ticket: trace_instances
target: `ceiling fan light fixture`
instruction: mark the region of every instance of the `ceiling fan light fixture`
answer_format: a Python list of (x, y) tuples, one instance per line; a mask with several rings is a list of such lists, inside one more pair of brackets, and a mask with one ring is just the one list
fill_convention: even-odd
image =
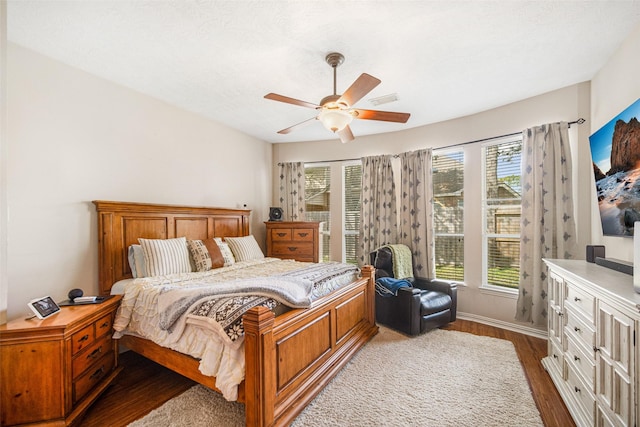
[(318, 118), (325, 128), (335, 133), (336, 132), (343, 130), (346, 126), (350, 124), (354, 117), (346, 111), (338, 109), (323, 109), (319, 114)]

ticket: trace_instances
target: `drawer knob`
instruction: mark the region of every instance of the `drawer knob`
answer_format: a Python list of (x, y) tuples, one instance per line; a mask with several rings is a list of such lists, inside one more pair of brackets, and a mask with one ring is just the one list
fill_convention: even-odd
[(576, 332), (580, 332), (580, 327), (579, 329), (576, 325), (576, 327), (574, 327), (574, 329)]
[(598, 347), (594, 346), (593, 347), (594, 352), (599, 352), (600, 350)]
[(103, 323), (100, 327), (101, 328), (107, 328), (109, 326), (109, 322), (107, 321)]
[(555, 354), (553, 354), (553, 358), (556, 359), (558, 359), (558, 356)]
[(94, 380), (97, 378), (101, 377), (104, 373), (104, 365), (97, 370), (90, 376), (90, 379)]
[(87, 359), (96, 359), (102, 352), (102, 346), (93, 351), (93, 352), (87, 355)]
[(85, 341), (89, 339), (89, 335), (87, 334), (85, 335), (79, 339), (79, 342), (81, 342)]
[(286, 235), (286, 233), (279, 232), (281, 233), (276, 233), (278, 237), (285, 237)]
[(577, 393), (581, 392), (580, 388), (579, 388), (576, 386), (574, 386), (575, 392), (579, 392)]
[(576, 297), (574, 297), (574, 301), (576, 302), (580, 302), (582, 300), (580, 298)]
[(574, 360), (576, 361), (580, 361), (580, 358), (579, 357), (574, 355)]
[(296, 251), (297, 249), (297, 247), (288, 247), (288, 250), (292, 252)]
[(309, 233), (298, 233), (300, 237), (306, 237), (308, 234)]

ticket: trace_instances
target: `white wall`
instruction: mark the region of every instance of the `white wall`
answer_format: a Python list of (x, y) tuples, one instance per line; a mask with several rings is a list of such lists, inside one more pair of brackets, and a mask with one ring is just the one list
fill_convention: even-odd
[(245, 202), (252, 211), (251, 229), (259, 242), (264, 242), (264, 225), (271, 199), (271, 145), (230, 128), (68, 66), (11, 43), (8, 47), (8, 115), (7, 180), (8, 298), (0, 309), (6, 307), (8, 320), (25, 315), (29, 299), (49, 294), (56, 300), (65, 299), (69, 288), (82, 288), (86, 294), (97, 294), (97, 217), (91, 201), (95, 199), (240, 208)]
[[(281, 144), (274, 144), (273, 162), (330, 160), (356, 158), (363, 156), (382, 154), (395, 154), (428, 147), (436, 148), (520, 131), (526, 128), (546, 123), (561, 121), (572, 121), (580, 117), (589, 118), (589, 83), (582, 83), (478, 114), (435, 124), (384, 135), (357, 136), (357, 123), (353, 127), (356, 140), (348, 144), (343, 144), (338, 140)], [(516, 299), (514, 295), (496, 294), (480, 289), (482, 268), (481, 259), (480, 210), (480, 144), (464, 145), (466, 174), (465, 187), (465, 285), (459, 293), (459, 311), (481, 319), (491, 319), (497, 323), (522, 328), (530, 326), (515, 322)], [(586, 125), (573, 125), (570, 130), (574, 169), (574, 182), (579, 183), (575, 193), (579, 247), (583, 249), (589, 239), (588, 234), (591, 220), (589, 203), (588, 188), (584, 189), (583, 183), (592, 181), (588, 140), (589, 131)], [(425, 108), (437, 108), (437, 99), (425, 103)], [(273, 188), (278, 189), (277, 173), (273, 173)], [(278, 195), (276, 191), (272, 202), (276, 203)], [(578, 252), (584, 259), (584, 250)]]
[(7, 89), (6, 85), (7, 79), (7, 69), (6, 64), (7, 56), (6, 52), (7, 40), (7, 5), (5, 1), (1, 1), (0, 4), (0, 324), (6, 323), (6, 312), (8, 289), (7, 266), (7, 204), (6, 167), (7, 163), (6, 159), (7, 145), (6, 141), (7, 129)]
[[(607, 63), (591, 81), (591, 133), (595, 132), (634, 102), (640, 98), (640, 24), (620, 47)], [(633, 261), (633, 239), (626, 237), (613, 237), (603, 236), (596, 196), (595, 183), (593, 183), (590, 195), (592, 199), (592, 228), (591, 232), (593, 243), (605, 245), (606, 258), (615, 258), (628, 261)]]

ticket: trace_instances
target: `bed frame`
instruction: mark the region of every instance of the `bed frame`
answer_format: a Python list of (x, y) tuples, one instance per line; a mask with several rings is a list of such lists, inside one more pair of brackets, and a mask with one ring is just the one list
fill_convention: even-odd
[[(375, 291), (373, 266), (364, 266), (361, 279), (318, 300), (308, 309), (294, 309), (276, 317), (271, 311), (263, 307), (252, 308), (243, 318), (245, 331), (245, 380), (239, 385), (238, 400), (246, 405), (246, 426), (288, 425), (340, 370), (378, 331), (375, 321)], [(132, 277), (127, 260), (127, 248), (139, 238), (169, 238), (185, 236), (189, 239), (244, 236), (249, 234), (249, 210), (102, 201), (93, 201), (98, 212), (99, 280), (100, 293), (107, 295), (116, 281)], [(124, 346), (168, 368), (217, 391), (214, 377), (205, 376), (199, 372), (197, 359), (160, 346), (148, 340), (126, 335), (119, 340)]]

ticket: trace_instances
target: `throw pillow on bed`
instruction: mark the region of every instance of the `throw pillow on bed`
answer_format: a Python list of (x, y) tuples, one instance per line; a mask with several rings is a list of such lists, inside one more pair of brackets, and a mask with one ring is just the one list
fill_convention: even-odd
[(138, 238), (139, 242), (143, 250), (148, 275), (153, 276), (191, 272), (191, 267), (186, 239), (185, 237), (170, 239), (148, 239)]
[(195, 271), (202, 272), (210, 270), (212, 266), (211, 259), (209, 252), (202, 240), (188, 240), (187, 243), (188, 248), (195, 266)]
[(214, 239), (220, 250), (224, 260), (224, 266), (226, 267), (235, 264), (235, 259), (233, 254), (229, 246), (226, 242), (223, 242), (221, 238), (216, 237)]
[(232, 252), (236, 261), (243, 261), (264, 258), (264, 255), (253, 235), (241, 237), (226, 237), (225, 241), (229, 246)]

